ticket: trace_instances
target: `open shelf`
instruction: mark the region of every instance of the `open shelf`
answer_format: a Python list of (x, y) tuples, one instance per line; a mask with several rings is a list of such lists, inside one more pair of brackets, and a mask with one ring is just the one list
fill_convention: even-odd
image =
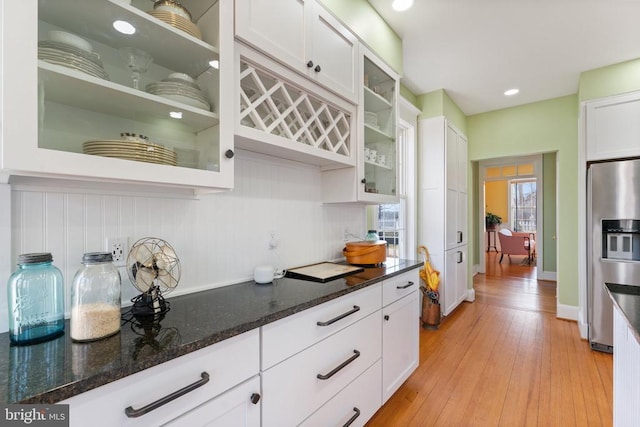
[(183, 111), (183, 117), (179, 121), (180, 125), (190, 128), (192, 132), (197, 133), (218, 124), (218, 115), (209, 111), (194, 107), (105, 80), (100, 79), (73, 69), (39, 60), (39, 78), (44, 84), (44, 95), (46, 100), (79, 108), (94, 111), (147, 123), (156, 123), (160, 120), (178, 120), (169, 118), (170, 111)]

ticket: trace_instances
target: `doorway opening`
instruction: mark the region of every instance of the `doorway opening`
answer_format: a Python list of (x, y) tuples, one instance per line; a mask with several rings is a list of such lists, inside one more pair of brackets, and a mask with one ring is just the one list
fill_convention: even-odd
[[(499, 233), (502, 228), (516, 234), (525, 235), (530, 242), (530, 256), (512, 257), (511, 263), (520, 263), (531, 266), (533, 278), (545, 280), (555, 280), (555, 240), (545, 247), (545, 236), (555, 236), (555, 153), (550, 153), (518, 157), (498, 158), (480, 161), (478, 169), (478, 197), (477, 201), (478, 211), (477, 234), (478, 247), (477, 272), (485, 273), (490, 269), (500, 268), (499, 259), (503, 258), (502, 264), (510, 262), (507, 256), (502, 257)], [(501, 217), (502, 223), (494, 230), (489, 230), (486, 224), (487, 211)], [(552, 262), (547, 263), (547, 267), (551, 266), (551, 271), (546, 271), (544, 259), (547, 255), (553, 258)], [(545, 210), (545, 200), (549, 209)], [(488, 256), (489, 253), (501, 256)], [(545, 248), (551, 253), (546, 255)], [(547, 198), (544, 191), (549, 193)]]

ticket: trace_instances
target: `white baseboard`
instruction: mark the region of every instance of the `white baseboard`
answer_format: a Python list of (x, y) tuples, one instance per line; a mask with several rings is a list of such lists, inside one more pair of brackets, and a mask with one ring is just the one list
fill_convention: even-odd
[(585, 315), (584, 310), (580, 310), (578, 314), (578, 324), (580, 335), (582, 339), (588, 339), (588, 322)]
[(474, 264), (472, 268), (472, 276), (474, 276), (478, 274), (480, 270), (480, 265), (478, 264)]
[(542, 271), (538, 277), (536, 277), (540, 280), (553, 281), (557, 281), (557, 274), (556, 272), (546, 271)]
[(475, 301), (475, 289), (472, 288), (467, 290), (467, 295), (465, 299), (465, 301), (467, 301), (471, 302)]
[(579, 306), (573, 306), (562, 304), (557, 304), (557, 318), (578, 321), (579, 317)]

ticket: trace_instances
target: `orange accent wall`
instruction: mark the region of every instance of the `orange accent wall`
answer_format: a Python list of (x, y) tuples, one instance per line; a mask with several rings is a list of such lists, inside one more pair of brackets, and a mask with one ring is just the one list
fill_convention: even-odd
[(509, 220), (508, 215), (508, 181), (504, 180), (499, 181), (485, 181), (485, 212), (491, 212), (501, 217), (503, 223), (508, 223)]

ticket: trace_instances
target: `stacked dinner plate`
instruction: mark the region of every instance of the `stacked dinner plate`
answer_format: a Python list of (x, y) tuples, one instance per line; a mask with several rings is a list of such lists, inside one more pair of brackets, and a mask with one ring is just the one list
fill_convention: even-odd
[(38, 58), (44, 61), (54, 64), (77, 70), (101, 79), (109, 80), (109, 77), (105, 71), (102, 63), (96, 54), (65, 43), (49, 40), (38, 41)]
[(187, 18), (172, 12), (164, 10), (153, 10), (148, 12), (149, 14), (170, 25), (180, 30), (185, 32), (198, 39), (202, 40), (202, 35), (199, 29), (192, 21)]
[(91, 140), (83, 143), (83, 152), (87, 154), (152, 163), (175, 166), (177, 163), (177, 154), (172, 150), (157, 144), (142, 141), (120, 140)]
[(166, 78), (159, 82), (151, 83), (146, 86), (146, 92), (170, 99), (192, 106), (210, 111), (211, 105), (194, 79), (187, 75), (182, 73), (172, 73)]

